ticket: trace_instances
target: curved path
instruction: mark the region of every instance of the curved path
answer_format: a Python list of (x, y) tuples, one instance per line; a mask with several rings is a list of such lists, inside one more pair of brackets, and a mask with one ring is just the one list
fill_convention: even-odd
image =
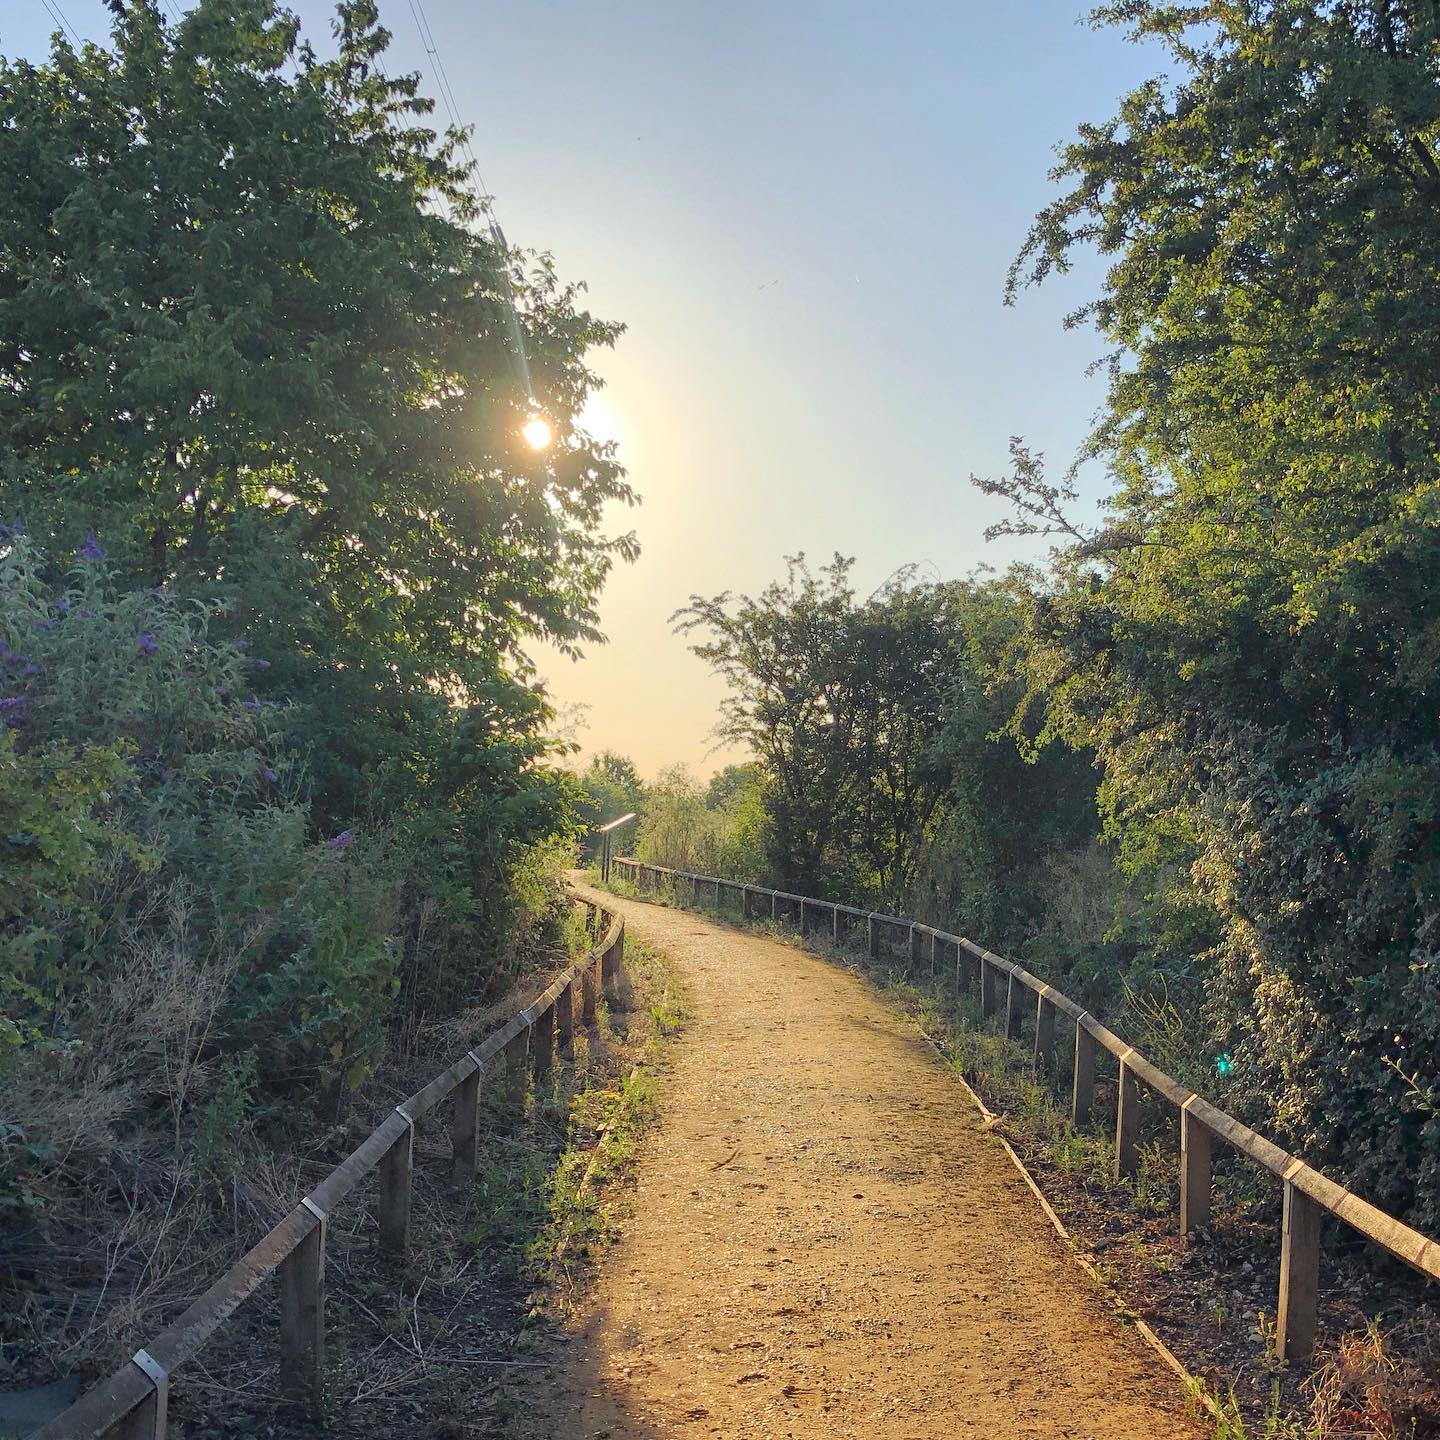
[(537, 1440), (618, 1440), (678, 1436), (883, 1440), (974, 1436), (1090, 1440), (1195, 1440), (1203, 1431), (1183, 1405), (1178, 1381), (1098, 1297), (1054, 1235), (1029, 1191), (928, 1045), (861, 980), (795, 948), (679, 911), (620, 900), (632, 934), (671, 954), (689, 980), (692, 1016), (662, 1088), (662, 1126), (645, 1151), (618, 1245), (604, 1258), (587, 1304), (523, 1396), (522, 1433)]

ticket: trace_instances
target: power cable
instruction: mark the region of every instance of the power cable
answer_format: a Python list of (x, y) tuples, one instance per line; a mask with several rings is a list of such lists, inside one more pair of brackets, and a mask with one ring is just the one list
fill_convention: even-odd
[(462, 125), (459, 104), (447, 73), (421, 0), (407, 0), (415, 19), (423, 47), (434, 62), (435, 75), (447, 113), (462, 149), (468, 160), (479, 190), (476, 198), (488, 215), (491, 197), (479, 169), (478, 159), (470, 143), (467, 129)]
[(67, 19), (57, 0), (42, 0), (42, 3), (58, 27), (68, 34), (75, 47), (81, 47), (82, 43), (78, 35)]
[(500, 273), (506, 292), (506, 318), (518, 373), (532, 407), (537, 407), (523, 334), (519, 324), (515, 292), (507, 260), (509, 246), (493, 210), (493, 197), (486, 186), (466, 128), (461, 123), (458, 101), (450, 82), (424, 8), (424, 0), (408, 0), (423, 47), (433, 62), (433, 72), (441, 99), (472, 177), (474, 197), (486, 219), (491, 238), (500, 253)]

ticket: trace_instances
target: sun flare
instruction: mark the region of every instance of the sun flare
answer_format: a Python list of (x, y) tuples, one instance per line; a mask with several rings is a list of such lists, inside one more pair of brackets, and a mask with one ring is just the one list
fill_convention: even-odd
[(542, 452), (550, 448), (554, 438), (552, 426), (543, 418), (537, 415), (531, 417), (522, 428), (522, 434), (525, 441), (532, 450)]

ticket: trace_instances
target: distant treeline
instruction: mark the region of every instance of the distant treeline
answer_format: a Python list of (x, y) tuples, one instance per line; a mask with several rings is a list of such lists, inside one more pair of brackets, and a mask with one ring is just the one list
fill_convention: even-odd
[(1380, 1204), (1440, 1231), (1440, 352), (1440, 9), (1403, 0), (1261, 0), (1241, 7), (1126, 0), (1099, 15), (1165, 47), (1171, 73), (1125, 97), (1112, 121), (1085, 126), (1059, 158), (1060, 196), (1039, 216), (1011, 275), (1011, 295), (1064, 269), (1079, 249), (1098, 249), (1110, 264), (1102, 290), (1077, 312), (1108, 344), (1109, 397), (1083, 458), (1107, 466), (1114, 488), (1100, 526), (1077, 523), (1071, 490), (1017, 440), (1013, 474), (981, 484), (1016, 505), (1000, 532), (1050, 535), (1050, 562), (986, 584), (896, 582), (869, 598), (850, 595), (844, 563), (813, 574), (801, 566), (760, 597), (697, 598), (681, 618), (731, 689), (724, 733), (752, 747), (762, 771), (760, 866), (790, 887), (914, 907), (1124, 1005), (1134, 1039), (1183, 1049), (1235, 1105)]

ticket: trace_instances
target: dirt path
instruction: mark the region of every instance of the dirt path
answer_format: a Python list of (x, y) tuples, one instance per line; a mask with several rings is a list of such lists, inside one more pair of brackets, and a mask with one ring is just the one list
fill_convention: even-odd
[(674, 956), (691, 984), (693, 1017), (664, 1084), (661, 1128), (642, 1160), (633, 1206), (567, 1342), (549, 1351), (557, 1366), (525, 1394), (522, 1433), (536, 1440), (624, 1440), (677, 1436), (918, 1440), (922, 1437), (1076, 1437), (1085, 1440), (1195, 1440), (1202, 1428), (1186, 1414), (1177, 1381), (1098, 1298), (1055, 1238), (1032, 1196), (927, 1045), (861, 981), (804, 952), (673, 910), (620, 901), (632, 932)]

